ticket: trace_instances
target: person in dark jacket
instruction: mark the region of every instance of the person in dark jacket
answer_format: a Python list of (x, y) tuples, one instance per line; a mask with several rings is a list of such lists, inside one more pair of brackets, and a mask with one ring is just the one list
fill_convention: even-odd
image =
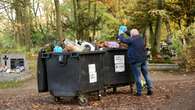
[[(147, 95), (151, 95), (153, 94), (152, 87), (152, 83), (149, 74), (147, 64), (147, 54), (144, 43), (144, 39), (140, 36), (139, 31), (137, 29), (133, 29), (130, 31), (130, 35), (129, 38), (125, 38), (123, 35), (125, 34), (123, 33), (117, 36), (118, 40), (120, 40), (122, 42), (127, 44), (128, 46), (128, 60), (131, 66), (131, 70), (134, 75), (136, 84), (137, 91), (136, 95), (139, 96), (143, 95), (142, 94), (141, 73), (142, 72), (142, 73), (146, 82), (147, 88)], [(141, 72), (140, 71), (141, 69)]]

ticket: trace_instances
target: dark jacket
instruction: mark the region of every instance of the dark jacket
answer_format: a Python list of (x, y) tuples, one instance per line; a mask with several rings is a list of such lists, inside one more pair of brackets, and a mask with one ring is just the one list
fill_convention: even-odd
[(147, 59), (147, 55), (146, 50), (144, 44), (144, 40), (141, 36), (137, 36), (129, 37), (128, 39), (123, 36), (123, 34), (120, 35), (116, 37), (122, 42), (127, 44), (128, 46), (128, 53), (129, 63), (133, 64), (134, 63), (139, 63), (145, 61)]

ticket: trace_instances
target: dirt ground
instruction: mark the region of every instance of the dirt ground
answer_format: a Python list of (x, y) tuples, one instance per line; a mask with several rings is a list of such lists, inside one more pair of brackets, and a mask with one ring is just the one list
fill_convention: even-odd
[(106, 96), (102, 97), (100, 101), (99, 101), (93, 97), (89, 97), (89, 104), (86, 106), (79, 106), (76, 100), (68, 101), (55, 102), (52, 96), (48, 93), (40, 94), (37, 91), (37, 86), (36, 79), (33, 79), (24, 83), (22, 86), (14, 89), (6, 89), (0, 90), (0, 110), (195, 110), (195, 73), (173, 72), (151, 72), (151, 76), (153, 80), (154, 86), (154, 94), (151, 96), (146, 96), (146, 89), (143, 93), (143, 96), (139, 97), (129, 94), (129, 86), (122, 87), (117, 89), (117, 93), (113, 94), (111, 89)]

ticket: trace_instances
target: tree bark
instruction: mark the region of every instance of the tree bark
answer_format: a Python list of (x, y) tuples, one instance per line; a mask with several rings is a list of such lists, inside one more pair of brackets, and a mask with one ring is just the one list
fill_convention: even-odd
[[(91, 7), (92, 1), (90, 0), (88, 0), (88, 16), (91, 17)], [(86, 33), (85, 35), (87, 40), (88, 41), (92, 40), (89, 38), (91, 38), (90, 34), (90, 30), (88, 30), (90, 29), (86, 30), (85, 34)]]
[(155, 29), (154, 42), (153, 47), (154, 45), (153, 51), (152, 52), (154, 56), (158, 54), (159, 52), (160, 54), (160, 39), (161, 31), (162, 17), (159, 15), (157, 18), (157, 23)]
[(31, 5), (30, 0), (25, 0), (17, 1), (19, 0), (14, 0), (13, 5), (16, 12), (16, 33), (15, 33), (17, 40), (18, 43), (19, 41), (19, 45), (22, 46), (26, 46), (28, 51), (29, 50), (30, 50), (31, 46), (32, 42), (31, 44), (31, 39), (32, 33), (31, 35), (32, 28), (31, 30), (32, 24), (32, 20), (31, 9)]
[(95, 23), (96, 19), (96, 14), (97, 12), (96, 7), (97, 9), (96, 4), (96, 0), (93, 2), (95, 2), (94, 5), (94, 19), (93, 32), (93, 40), (92, 38), (93, 42), (95, 40), (96, 28), (96, 21)]
[(59, 0), (54, 0), (55, 5), (56, 17), (56, 24), (57, 32), (56, 30), (57, 34), (57, 35), (60, 41), (64, 40), (63, 39), (62, 28), (61, 18), (60, 5)]
[(186, 14), (186, 27), (190, 26), (194, 19), (194, 18), (191, 13), (192, 6), (193, 4), (193, 0), (187, 0), (186, 3), (186, 9), (187, 7)]
[[(160, 40), (161, 30), (162, 18), (159, 14), (157, 17), (157, 22), (155, 28), (154, 40), (153, 38), (154, 41), (152, 47), (152, 56), (155, 57), (160, 53)], [(161, 10), (163, 7), (164, 0), (159, 0), (157, 2), (158, 6), (158, 10), (159, 8)]]
[(16, 35), (16, 41), (19, 45), (20, 46), (24, 45), (24, 41), (23, 43), (24, 39), (22, 38), (23, 36), (22, 31), (23, 33), (22, 29), (23, 25), (22, 24), (22, 16), (23, 18), (22, 11), (22, 3), (21, 2), (17, 2), (17, 0), (14, 0), (13, 2), (13, 6), (15, 10), (16, 16), (15, 27), (16, 25), (15, 37)]
[(74, 20), (74, 27), (75, 33), (75, 37), (78, 38), (78, 22), (77, 9), (77, 0), (72, 0), (73, 2), (73, 6)]
[(165, 19), (165, 23), (167, 31), (169, 37), (172, 37), (172, 33), (170, 25), (170, 21), (169, 17), (166, 17)]

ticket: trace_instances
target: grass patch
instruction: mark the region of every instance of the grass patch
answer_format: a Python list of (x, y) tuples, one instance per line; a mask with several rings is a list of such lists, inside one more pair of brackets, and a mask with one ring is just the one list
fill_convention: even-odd
[(161, 59), (160, 57), (159, 59), (155, 59), (149, 60), (149, 63), (159, 63), (170, 64), (174, 64), (174, 62), (169, 58)]
[(0, 89), (14, 88), (16, 88), (22, 85), (24, 81), (20, 81), (14, 80), (12, 81), (10, 81), (0, 82)]

